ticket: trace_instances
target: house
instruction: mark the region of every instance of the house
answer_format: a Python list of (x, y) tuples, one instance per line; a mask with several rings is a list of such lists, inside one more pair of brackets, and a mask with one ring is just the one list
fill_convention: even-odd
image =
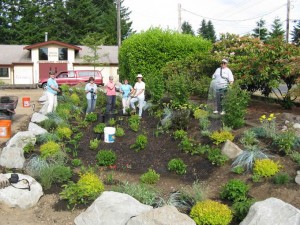
[[(85, 46), (77, 46), (58, 41), (51, 40), (31, 45), (0, 45), (0, 83), (16, 85), (21, 85), (36, 86), (40, 78), (45, 78), (49, 77), (49, 71), (81, 70), (95, 70), (92, 64), (84, 62), (83, 56), (92, 54), (91, 50)], [(101, 66), (97, 66), (95, 69), (100, 70), (103, 76), (104, 83), (108, 83), (108, 76), (113, 75), (118, 81), (118, 46), (101, 46), (98, 51), (98, 55), (100, 56), (100, 60)]]

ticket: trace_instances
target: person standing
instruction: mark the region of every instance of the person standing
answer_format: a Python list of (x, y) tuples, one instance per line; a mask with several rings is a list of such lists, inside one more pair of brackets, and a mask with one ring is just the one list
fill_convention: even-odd
[(224, 59), (221, 62), (221, 67), (217, 68), (215, 72), (212, 77), (214, 84), (214, 90), (216, 98), (216, 106), (214, 111), (212, 112), (215, 113), (215, 114), (220, 112), (221, 115), (224, 115), (225, 113), (222, 108), (222, 101), (226, 93), (228, 86), (234, 82), (234, 78), (231, 70), (227, 67), (228, 65), (228, 60)]
[(114, 112), (116, 99), (116, 88), (115, 84), (113, 80), (114, 79), (113, 76), (109, 76), (109, 81), (105, 87), (106, 87), (107, 103), (106, 107), (106, 111), (107, 113), (111, 113)]
[(47, 81), (47, 89), (46, 93), (47, 93), (48, 102), (47, 113), (54, 112), (56, 110), (57, 104), (57, 95), (60, 91), (58, 87), (58, 85), (55, 79), (55, 73), (52, 71), (50, 71), (50, 77)]
[(90, 77), (89, 79), (89, 83), (86, 84), (85, 89), (86, 96), (88, 105), (87, 107), (86, 114), (96, 111), (95, 110), (97, 95), (97, 86), (94, 82), (94, 77)]
[(133, 89), (131, 85), (128, 84), (128, 80), (126, 78), (124, 81), (124, 85), (123, 83), (120, 88), (120, 92), (122, 93), (122, 102), (123, 110), (123, 114), (126, 114), (126, 110), (129, 108), (130, 104), (130, 93), (131, 93)]
[(131, 108), (133, 109), (132, 112), (133, 113), (137, 112), (136, 111), (135, 102), (137, 102), (138, 100), (139, 114), (140, 119), (142, 116), (142, 111), (144, 103), (145, 97), (145, 84), (142, 80), (143, 76), (140, 74), (138, 74), (137, 76), (137, 80), (139, 80), (135, 83), (133, 92), (133, 96), (130, 101)]

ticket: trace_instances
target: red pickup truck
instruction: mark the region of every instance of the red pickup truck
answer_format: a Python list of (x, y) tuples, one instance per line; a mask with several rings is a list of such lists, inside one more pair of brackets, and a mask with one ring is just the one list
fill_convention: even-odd
[[(71, 70), (69, 71), (62, 71), (57, 73), (56, 78), (56, 82), (57, 82), (59, 86), (63, 84), (66, 84), (72, 86), (76, 85), (80, 83), (88, 82), (90, 76), (95, 78), (95, 84), (99, 85), (103, 85), (103, 80), (102, 76), (101, 71), (97, 70)], [(39, 80), (38, 85), (41, 88), (45, 89), (47, 86), (47, 80), (50, 78), (47, 78)]]

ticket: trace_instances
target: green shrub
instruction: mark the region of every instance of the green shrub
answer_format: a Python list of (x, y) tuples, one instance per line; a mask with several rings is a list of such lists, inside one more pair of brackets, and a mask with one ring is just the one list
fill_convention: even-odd
[(239, 165), (237, 166), (232, 168), (231, 171), (237, 174), (241, 174), (245, 172), (245, 170), (243, 166)]
[(53, 167), (53, 182), (58, 184), (63, 183), (69, 180), (72, 176), (72, 171), (70, 167), (68, 167), (61, 165), (56, 165), (54, 166)]
[(61, 152), (61, 148), (59, 144), (53, 141), (50, 141), (40, 146), (41, 157), (44, 158), (52, 157), (53, 156), (59, 152), (60, 150)]
[(90, 140), (89, 144), (89, 148), (92, 150), (96, 150), (99, 146), (101, 142), (102, 141), (97, 139), (94, 139)]
[(226, 199), (234, 202), (241, 201), (247, 199), (247, 195), (249, 190), (249, 188), (247, 184), (241, 180), (235, 179), (231, 179), (233, 180), (228, 181), (222, 188), (220, 195), (220, 196), (222, 199)]
[(206, 200), (202, 202), (198, 202), (192, 209), (190, 213), (190, 217), (195, 221), (197, 225), (229, 225), (233, 217), (232, 212), (227, 205), (221, 204), (221, 203), (210, 200)]
[(30, 142), (26, 144), (23, 149), (24, 153), (29, 153), (33, 151), (34, 149), (34, 144)]
[(234, 136), (230, 131), (222, 130), (220, 131), (215, 131), (211, 134), (210, 138), (213, 140), (216, 145), (220, 145), (218, 144), (223, 143), (227, 141), (228, 140), (233, 141), (234, 137)]
[(181, 140), (187, 137), (187, 132), (181, 129), (180, 130), (176, 130), (173, 134), (175, 140)]
[(285, 173), (278, 173), (274, 175), (273, 179), (273, 183), (276, 184), (281, 185), (289, 183), (292, 179), (289, 174)]
[(82, 161), (79, 159), (73, 159), (71, 162), (72, 165), (76, 167), (77, 167), (82, 165)]
[(90, 123), (92, 122), (96, 122), (97, 120), (97, 114), (95, 113), (90, 113), (86, 115), (85, 120), (86, 121)]
[(178, 105), (185, 104), (187, 103), (191, 93), (190, 88), (190, 83), (189, 76), (185, 74), (178, 74), (174, 73), (174, 74), (168, 76), (167, 80), (166, 81), (166, 89), (170, 95), (174, 104)]
[(201, 129), (201, 130), (206, 131), (207, 131), (211, 124), (210, 120), (207, 118), (200, 118), (199, 121), (199, 125)]
[(203, 145), (199, 144), (195, 146), (190, 153), (192, 154), (190, 155), (202, 155), (208, 152), (210, 149), (209, 145)]
[(36, 143), (41, 145), (42, 144), (43, 144), (50, 141), (58, 142), (59, 141), (59, 137), (58, 136), (56, 133), (50, 133), (46, 132), (48, 133), (44, 133), (40, 135), (37, 135)]
[(262, 181), (261, 176), (257, 174), (253, 174), (252, 176), (252, 180), (254, 183), (258, 183)]
[(199, 108), (198, 108), (196, 109), (195, 109), (193, 114), (195, 119), (201, 119), (208, 118), (209, 114), (209, 112)]
[(114, 165), (117, 159), (117, 157), (115, 153), (111, 150), (101, 150), (97, 153), (96, 157), (97, 163), (99, 166), (107, 166)]
[(131, 150), (133, 148), (137, 152), (141, 150), (145, 149), (148, 143), (148, 139), (147, 136), (143, 135), (138, 135), (134, 144), (130, 146)]
[(172, 128), (175, 129), (187, 129), (189, 123), (191, 110), (190, 111), (190, 107), (188, 104), (184, 104), (179, 106), (178, 106), (174, 108), (171, 119), (172, 123)]
[(295, 151), (293, 151), (290, 155), (291, 159), (295, 162), (300, 166), (300, 153)]
[(140, 179), (142, 183), (151, 184), (156, 184), (159, 180), (160, 176), (154, 169), (150, 169), (149, 167), (148, 172), (147, 172), (141, 175)]
[(69, 127), (58, 127), (56, 130), (56, 132), (59, 138), (62, 139), (66, 139), (70, 140), (71, 136), (73, 132), (72, 131)]
[(80, 101), (81, 101), (79, 97), (76, 93), (74, 93), (70, 95), (71, 102), (75, 105), (79, 105)]
[(279, 148), (279, 151), (283, 151), (285, 154), (289, 154), (292, 153), (293, 150), (297, 140), (297, 136), (294, 130), (287, 130), (289, 131), (282, 132), (276, 135), (274, 139), (275, 143)]
[(186, 153), (190, 153), (192, 152), (194, 147), (193, 140), (187, 137), (185, 138), (183, 138), (179, 144), (179, 148), (184, 152)]
[(95, 173), (91, 172), (87, 172), (85, 173), (80, 175), (80, 179), (77, 183), (71, 182), (67, 184), (62, 186), (63, 188), (62, 192), (60, 194), (61, 199), (67, 200), (68, 202), (68, 207), (73, 206), (75, 207), (78, 204), (86, 204), (96, 199), (104, 190), (104, 186), (102, 182), (97, 176)]
[(116, 125), (116, 120), (113, 118), (111, 118), (110, 120), (109, 118), (108, 125), (112, 127)]
[(259, 159), (261, 160), (256, 160), (254, 164), (253, 173), (261, 177), (269, 177), (273, 176), (277, 173), (278, 173), (281, 167), (283, 167), (277, 162), (272, 161), (274, 160), (268, 159)]
[(187, 165), (184, 163), (182, 159), (176, 158), (178, 159), (173, 159), (168, 162), (168, 169), (169, 171), (173, 171), (180, 175), (182, 175), (186, 173), (186, 171)]
[(124, 129), (120, 127), (117, 127), (116, 129), (115, 136), (117, 137), (121, 137), (125, 135)]
[(214, 148), (209, 150), (208, 151), (208, 160), (214, 165), (221, 166), (225, 164), (229, 159), (227, 156), (222, 154), (220, 149), (216, 148)]
[(106, 124), (104, 123), (100, 123), (96, 125), (93, 129), (95, 133), (104, 133), (104, 129), (106, 126)]
[(255, 203), (255, 200), (253, 199), (246, 199), (241, 201), (235, 202), (233, 203), (232, 208), (234, 216), (234, 219), (235, 217), (237, 221), (242, 221), (247, 215), (251, 206)]
[(58, 126), (56, 122), (54, 121), (56, 120), (51, 119), (47, 119), (45, 120), (40, 123), (41, 127), (45, 129), (50, 132), (55, 130)]
[(267, 135), (266, 130), (262, 127), (253, 127), (255, 128), (251, 128), (250, 131), (253, 131), (255, 134), (257, 138), (263, 138), (267, 137)]
[(129, 122), (129, 126), (133, 131), (137, 132), (139, 128), (140, 122), (139, 116), (137, 115), (131, 115), (128, 121)]
[(258, 142), (258, 138), (257, 140), (256, 135), (254, 131), (252, 130), (245, 130), (243, 134), (241, 139), (240, 140), (241, 143), (245, 146), (252, 146), (257, 144)]

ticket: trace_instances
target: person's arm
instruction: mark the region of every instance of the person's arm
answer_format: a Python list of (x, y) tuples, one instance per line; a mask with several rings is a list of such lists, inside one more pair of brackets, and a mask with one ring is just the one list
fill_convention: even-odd
[(56, 85), (52, 82), (50, 82), (50, 88), (55, 91), (60, 92), (59, 88), (55, 86)]

